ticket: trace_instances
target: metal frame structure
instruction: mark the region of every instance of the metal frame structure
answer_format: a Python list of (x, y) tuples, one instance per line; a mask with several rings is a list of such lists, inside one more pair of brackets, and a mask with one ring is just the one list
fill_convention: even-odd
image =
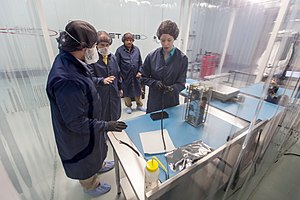
[[(180, 172), (169, 179), (162, 183), (156, 188), (144, 194), (144, 169), (146, 161), (131, 150), (130, 152), (125, 145), (121, 145), (112, 134), (114, 133), (108, 133), (109, 138), (114, 150), (114, 157), (117, 164), (119, 162), (125, 173), (126, 177), (120, 179), (119, 166), (116, 164), (116, 180), (118, 189), (118, 193), (120, 193), (122, 187), (125, 197), (128, 199), (139, 199), (141, 200), (146, 199), (148, 200), (157, 199), (163, 196), (186, 180), (191, 178), (194, 174), (198, 174), (202, 170), (206, 170), (212, 166), (214, 166), (216, 170), (222, 165), (226, 165), (223, 172), (219, 173), (222, 177), (218, 180), (228, 180), (226, 181), (222, 181), (215, 185), (215, 191), (211, 193), (217, 192), (221, 188), (227, 187), (226, 185), (232, 172), (232, 168), (234, 165), (241, 148), (246, 135), (248, 134), (248, 129), (247, 127), (235, 133), (231, 140), (201, 159), (196, 162), (190, 167)], [(117, 135), (118, 139), (122, 140), (130, 144), (133, 148), (137, 150), (135, 146), (131, 141), (125, 132)], [(261, 121), (256, 124), (252, 132), (260, 133), (268, 121)], [(211, 184), (210, 181), (217, 177), (206, 177), (208, 173), (200, 173), (200, 176), (205, 176), (199, 179), (207, 180), (207, 184)], [(254, 155), (257, 151), (253, 154), (251, 151), (252, 146), (249, 146), (249, 150), (242, 156), (247, 157), (250, 153)], [(245, 170), (249, 164), (249, 163), (243, 167), (241, 165), (239, 169)], [(255, 139), (252, 142), (256, 143), (258, 137), (252, 137)], [(232, 120), (235, 117), (231, 116)], [(218, 112), (215, 109), (214, 112)], [(248, 160), (252, 162), (252, 159)]]

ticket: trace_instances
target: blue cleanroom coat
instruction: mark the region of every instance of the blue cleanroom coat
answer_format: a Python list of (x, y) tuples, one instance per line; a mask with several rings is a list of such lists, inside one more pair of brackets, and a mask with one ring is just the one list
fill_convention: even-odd
[(106, 122), (102, 121), (101, 110), (101, 100), (89, 72), (77, 59), (67, 52), (61, 51), (56, 57), (48, 77), (47, 86), (46, 90), (50, 103), (53, 127), (58, 150), (66, 175), (71, 178), (76, 179), (86, 179), (92, 176), (98, 172), (107, 154), (107, 145), (104, 136), (106, 129)]
[[(186, 76), (188, 65), (188, 59), (180, 50), (176, 48), (173, 54), (170, 59), (166, 64), (161, 47), (148, 54), (141, 69), (142, 76), (142, 81), (144, 84), (149, 86), (149, 91), (147, 105), (147, 113), (159, 110), (164, 106), (164, 108), (175, 106), (179, 104), (179, 92), (185, 88)], [(156, 85), (160, 80), (164, 85), (173, 87), (173, 91), (169, 93), (164, 93), (158, 89)]]
[(136, 78), (136, 74), (140, 71), (140, 68), (142, 64), (142, 61), (140, 52), (139, 48), (133, 45), (131, 51), (129, 52), (125, 46), (124, 44), (117, 49), (115, 55), (117, 58), (120, 69), (121, 70), (122, 84), (123, 93), (124, 97), (136, 97), (141, 95), (141, 86), (140, 79)]
[[(97, 89), (101, 98), (102, 104), (102, 109), (103, 117), (105, 121), (111, 121), (111, 120), (115, 121), (119, 119), (121, 115), (121, 105), (120, 90), (121, 88), (120, 71), (116, 58), (113, 54), (109, 54), (108, 57), (108, 62), (107, 66), (103, 61), (103, 58), (101, 54), (99, 54), (99, 58), (98, 62), (89, 66), (90, 67), (92, 68), (93, 73), (98, 79), (97, 78), (98, 84)], [(103, 83), (104, 78), (106, 78), (110, 76), (114, 76), (116, 77), (112, 83), (107, 85)]]

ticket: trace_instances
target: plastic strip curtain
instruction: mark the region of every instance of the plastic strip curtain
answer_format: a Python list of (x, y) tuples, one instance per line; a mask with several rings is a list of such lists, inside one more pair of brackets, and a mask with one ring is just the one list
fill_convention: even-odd
[[(294, 42), (298, 31), (298, 23), (289, 23), (290, 20), (296, 22), (297, 1), (293, 4), (295, 12), (287, 14), (280, 25), (280, 30), (293, 30), (297, 32), (283, 37), (278, 33), (277, 41), (281, 41), (277, 52), (266, 56), (274, 58), (269, 75), (262, 79), (262, 86), (260, 95), (256, 97), (257, 104), (253, 104), (251, 108), (254, 114), (249, 120), (249, 126), (242, 130), (247, 134), (238, 143), (235, 130), (231, 130), (226, 147), (218, 157), (199, 169), (195, 174), (182, 180), (182, 184), (163, 197), (166, 199), (180, 196), (181, 187), (187, 188), (182, 198), (195, 199), (247, 199), (277, 157), (283, 152), (299, 137), (297, 130), (299, 126), (299, 111), (298, 100), (293, 98), (298, 94), (298, 78), (292, 80), (286, 76), (281, 83), (276, 68), (280, 60), (290, 72), (297, 71), (296, 67), (298, 51), (295, 47), (294, 57), (287, 59), (288, 51)], [(280, 14), (280, 1), (276, 0), (256, 1), (225, 1), (194, 1), (191, 23), (189, 42), (187, 53), (190, 61), (188, 78), (203, 80), (204, 76), (215, 75), (220, 62), (212, 62), (209, 67), (203, 58), (212, 55), (225, 58), (222, 64), (222, 74), (231, 70), (243, 72), (234, 74), (235, 87), (242, 88), (248, 85), (243, 83), (248, 80), (247, 73), (252, 79), (254, 85), (254, 76), (259, 66), (259, 61), (264, 56), (271, 33), (274, 28), (274, 22)], [(260, 122), (263, 118), (260, 114), (265, 106), (270, 84), (274, 78), (280, 85), (282, 92), (280, 96), (281, 100), (277, 102), (281, 106), (274, 110), (274, 115), (264, 122)], [(242, 116), (241, 109), (247, 105), (242, 102), (232, 114), (236, 116)], [(226, 84), (223, 80), (213, 80), (217, 83)], [(216, 69), (203, 71), (205, 67)], [(229, 37), (228, 47), (225, 41)], [(232, 22), (232, 30), (228, 30)], [(246, 101), (252, 97), (246, 96)]]
[[(189, 76), (194, 79), (201, 79), (205, 76), (211, 75), (215, 73), (218, 67), (222, 67), (220, 72), (224, 73), (230, 70), (241, 70), (245, 72), (254, 72), (256, 69), (256, 61), (263, 52), (268, 36), (267, 32), (271, 30), (272, 24), (268, 22), (276, 15), (276, 11), (265, 11), (265, 7), (260, 3), (252, 4), (247, 1), (203, 1), (199, 0), (194, 3), (190, 32), (189, 45), (187, 53), (190, 59)], [(208, 66), (203, 60), (208, 55), (215, 55), (215, 64)], [(222, 54), (224, 54), (224, 61), (221, 63)], [(229, 42), (228, 46), (225, 44), (228, 37)], [(214, 68), (216, 69), (207, 70), (207, 68)], [(232, 29), (230, 27), (232, 23)]]
[(1, 1), (0, 39), (1, 47), (0, 87), (1, 93), (0, 102), (0, 158), (1, 182), (3, 182), (1, 189), (2, 199), (51, 199), (50, 192), (53, 178), (55, 174), (56, 162), (56, 149), (53, 138), (48, 102), (45, 91), (45, 83), (50, 65), (50, 59), (47, 54), (40, 22), (35, 2), (31, 1), (11, 1)]
[(267, 87), (272, 79), (278, 82), (283, 91), (281, 98), (282, 102), (280, 103), (285, 109), (281, 112), (268, 123), (262, 133), (263, 137), (259, 145), (260, 152), (255, 156), (245, 180), (244, 184), (239, 187), (240, 188), (231, 194), (236, 199), (244, 199), (251, 195), (252, 192), (259, 183), (271, 165), (285, 153), (299, 138), (299, 102), (298, 98), (299, 76), (291, 76), (286, 73), (296, 74), (300, 70), (297, 64), (299, 61), (299, 24), (296, 23), (299, 16), (298, 12), (300, 4), (300, 1), (290, 1), (287, 7), (288, 12), (286, 12), (281, 24), (280, 29), (276, 36), (276, 40), (279, 44), (279, 48), (274, 57), (274, 61), (270, 66), (268, 77), (264, 77), (266, 81), (265, 87)]

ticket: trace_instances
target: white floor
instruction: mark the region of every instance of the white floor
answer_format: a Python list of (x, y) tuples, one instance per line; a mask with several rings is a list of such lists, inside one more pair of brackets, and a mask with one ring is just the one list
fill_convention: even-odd
[(300, 182), (300, 171), (299, 173), (300, 165), (300, 139), (298, 142), (291, 147), (286, 153), (294, 153), (299, 156), (293, 155), (284, 155), (275, 163), (273, 165), (252, 195), (248, 200), (281, 200), (285, 199), (292, 200), (300, 200), (300, 192), (299, 188)]

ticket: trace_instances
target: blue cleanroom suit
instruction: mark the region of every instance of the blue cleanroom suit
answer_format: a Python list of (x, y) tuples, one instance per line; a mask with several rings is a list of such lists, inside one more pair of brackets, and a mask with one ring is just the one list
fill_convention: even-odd
[[(120, 92), (121, 88), (120, 71), (116, 58), (113, 54), (109, 54), (108, 57), (108, 61), (107, 66), (103, 61), (103, 57), (100, 53), (99, 55), (99, 59), (97, 63), (93, 64), (90, 65), (95, 76), (98, 77), (98, 84), (97, 89), (101, 98), (102, 103), (102, 107), (103, 117), (105, 121), (111, 121), (111, 120), (115, 121), (119, 119), (121, 115), (121, 103)], [(112, 83), (108, 84), (107, 85), (103, 83), (105, 77), (106, 78), (110, 76), (114, 76), (116, 77)]]
[(56, 57), (48, 77), (47, 88), (47, 93), (50, 103), (53, 127), (58, 150), (64, 168), (67, 176), (74, 179), (86, 179), (96, 174), (100, 169), (107, 154), (107, 145), (104, 136), (106, 129), (107, 123), (102, 121), (101, 101), (95, 86), (92, 80), (90, 72), (74, 57), (69, 52), (61, 51)]
[[(179, 103), (179, 92), (185, 88), (186, 76), (188, 65), (188, 59), (179, 49), (175, 48), (173, 55), (169, 58), (168, 62), (165, 62), (162, 48), (161, 47), (148, 54), (141, 69), (142, 77), (142, 81), (144, 84), (149, 86), (149, 91), (147, 105), (147, 113), (159, 110), (163, 108), (166, 108), (178, 105)], [(158, 89), (157, 85), (160, 80), (164, 85), (172, 87), (172, 92), (164, 92)]]
[(136, 77), (137, 74), (140, 70), (141, 64), (142, 66), (142, 61), (140, 52), (139, 48), (133, 45), (131, 51), (129, 52), (125, 46), (126, 45), (121, 45), (117, 50), (115, 54), (117, 58), (118, 62), (121, 72), (122, 82), (123, 96), (126, 97), (137, 97), (141, 95), (141, 86), (140, 79)]

